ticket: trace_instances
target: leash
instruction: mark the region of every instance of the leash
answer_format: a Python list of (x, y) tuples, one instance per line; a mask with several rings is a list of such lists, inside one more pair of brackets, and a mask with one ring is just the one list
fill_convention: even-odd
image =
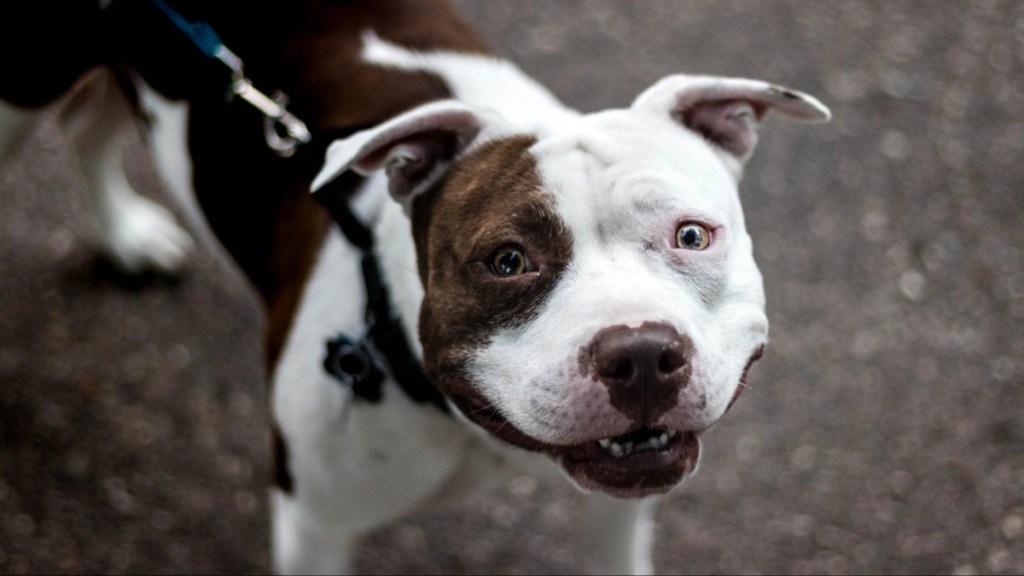
[(192, 41), (193, 45), (208, 57), (220, 61), (231, 70), (232, 80), (229, 90), (229, 100), (234, 97), (240, 97), (259, 111), (264, 117), (264, 134), (268, 147), (279, 156), (287, 158), (293, 155), (299, 146), (310, 142), (311, 135), (306, 125), (286, 108), (287, 98), (279, 91), (272, 97), (258, 90), (244, 74), (244, 64), (241, 58), (227, 47), (210, 25), (204, 22), (191, 22), (163, 0), (150, 0), (180, 30)]
[[(416, 402), (432, 404), (446, 414), (451, 413), (444, 396), (423, 373), (421, 362), (413, 352), (405, 328), (398, 315), (393, 312), (388, 288), (375, 252), (376, 242), (372, 230), (353, 213), (347, 199), (348, 193), (357, 186), (362, 177), (348, 171), (315, 192), (314, 198), (327, 209), (345, 238), (361, 252), (361, 268), (367, 299), (365, 314), (366, 332), (357, 339), (342, 332), (327, 340), (323, 368), (343, 386), (351, 388), (356, 396), (375, 402), (381, 401), (386, 372), (390, 373), (401, 389)], [(232, 72), (230, 95), (240, 97), (263, 114), (265, 136), (268, 147), (280, 157), (290, 158), (301, 148), (303, 157), (315, 168), (322, 161), (328, 141), (350, 135), (359, 129), (322, 131), (315, 142), (306, 124), (286, 109), (287, 97), (278, 91), (273, 98), (259, 91), (245, 75), (243, 60), (225, 45), (209, 24), (188, 20), (163, 0), (150, 0), (202, 53), (225, 64)]]

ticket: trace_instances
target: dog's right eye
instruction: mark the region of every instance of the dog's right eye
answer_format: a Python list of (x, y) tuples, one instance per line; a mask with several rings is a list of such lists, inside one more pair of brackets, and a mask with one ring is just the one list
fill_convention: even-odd
[(494, 252), (490, 259), (490, 268), (491, 272), (499, 276), (508, 277), (522, 274), (528, 272), (532, 265), (524, 252), (520, 247), (513, 245), (507, 245)]

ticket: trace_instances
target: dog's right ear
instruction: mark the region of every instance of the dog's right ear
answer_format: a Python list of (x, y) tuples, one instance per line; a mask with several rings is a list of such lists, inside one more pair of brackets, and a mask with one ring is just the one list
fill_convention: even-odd
[(311, 185), (313, 193), (345, 171), (351, 169), (365, 176), (382, 168), (386, 170), (390, 193), (408, 212), (415, 197), (427, 190), (441, 177), (454, 158), (466, 150), (480, 135), (486, 125), (493, 125), (496, 120), (466, 105), (453, 101), (443, 101), (425, 105), (398, 116), (387, 122), (333, 143), (328, 147), (324, 165)]

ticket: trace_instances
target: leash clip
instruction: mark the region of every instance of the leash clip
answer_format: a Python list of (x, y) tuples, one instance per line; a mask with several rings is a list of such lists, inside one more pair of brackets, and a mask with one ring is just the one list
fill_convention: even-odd
[(279, 156), (285, 158), (292, 156), (299, 145), (308, 143), (311, 139), (311, 135), (305, 124), (285, 108), (286, 99), (282, 93), (273, 98), (259, 91), (244, 74), (244, 64), (241, 58), (227, 47), (210, 25), (204, 22), (191, 22), (173, 8), (164, 0), (152, 0), (155, 6), (165, 14), (192, 42), (202, 53), (221, 62), (230, 69), (232, 78), (229, 100), (235, 96), (239, 96), (263, 114), (265, 139), (269, 148)]
[(231, 93), (241, 98), (258, 110), (264, 117), (264, 134), (268, 147), (279, 156), (284, 158), (291, 157), (299, 145), (308, 143), (311, 139), (311, 135), (305, 124), (286, 109), (287, 98), (281, 92), (275, 92), (274, 96), (269, 96), (258, 90), (249, 79), (237, 73), (231, 87)]

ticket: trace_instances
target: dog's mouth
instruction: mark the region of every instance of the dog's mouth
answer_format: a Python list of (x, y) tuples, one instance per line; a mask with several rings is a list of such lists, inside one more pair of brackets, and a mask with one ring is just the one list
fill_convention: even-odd
[[(583, 489), (603, 492), (619, 498), (635, 498), (668, 492), (696, 469), (700, 451), (699, 432), (647, 427), (639, 427), (623, 434), (586, 441), (571, 445), (550, 444), (536, 439), (522, 431), (504, 417), (500, 411), (475, 392), (459, 393), (449, 388), (450, 398), (467, 417), (496, 437), (509, 443), (526, 449), (543, 453), (559, 464), (568, 475)], [(465, 383), (457, 387), (463, 389)]]
[(564, 448), (557, 453), (556, 459), (581, 487), (602, 491), (614, 496), (628, 498), (664, 493), (670, 490), (696, 469), (700, 451), (700, 444), (697, 432), (669, 430), (650, 428), (639, 428), (622, 435), (579, 444)]

